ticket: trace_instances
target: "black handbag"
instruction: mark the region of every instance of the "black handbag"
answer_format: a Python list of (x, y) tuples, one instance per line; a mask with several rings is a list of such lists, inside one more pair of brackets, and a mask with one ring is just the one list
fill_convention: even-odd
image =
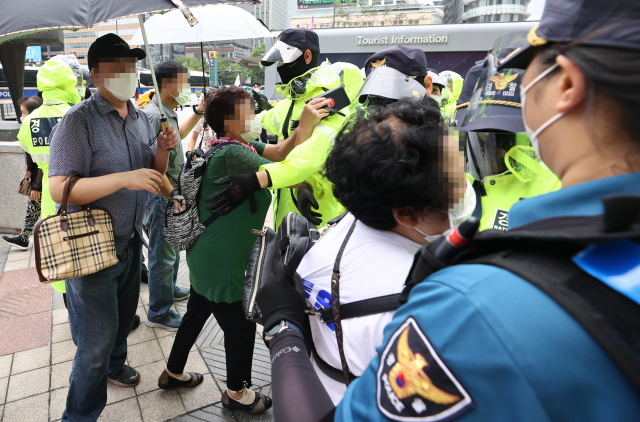
[(272, 276), (271, 268), (275, 259), (282, 260), (287, 277), (291, 279), (295, 273), (303, 257), (313, 244), (321, 235), (319, 230), (298, 213), (290, 212), (285, 217), (277, 232), (265, 226), (262, 231), (252, 230), (258, 237), (254, 243), (249, 256), (247, 270), (245, 276), (243, 299), (243, 308), (246, 318), (262, 325), (262, 315), (255, 301), (256, 293), (265, 283), (268, 277)]

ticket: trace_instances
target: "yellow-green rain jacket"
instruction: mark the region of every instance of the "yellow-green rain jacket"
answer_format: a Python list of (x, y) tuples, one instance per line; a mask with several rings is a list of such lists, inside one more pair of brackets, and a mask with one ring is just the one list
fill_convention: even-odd
[[(341, 110), (345, 117), (335, 114), (320, 121), (308, 140), (294, 148), (284, 161), (261, 166), (260, 170), (268, 170), (272, 183), (271, 189), (276, 190), (274, 201), (274, 226), (277, 230), (287, 212), (299, 212), (296, 205), (297, 199), (297, 190), (288, 187), (307, 181), (312, 187), (319, 206), (318, 212), (322, 214), (322, 225), (342, 213), (345, 209), (333, 195), (333, 185), (321, 175), (327, 157), (333, 145), (335, 137), (346, 121), (355, 114), (356, 107), (359, 103), (357, 96), (363, 82), (360, 70), (352, 64), (339, 62), (331, 64), (327, 61), (287, 84), (278, 86), (277, 90), (285, 99), (277, 103), (273, 109), (265, 111), (259, 115), (263, 128), (277, 135), (280, 141), (285, 139), (293, 133), (298, 124), (306, 99), (317, 96), (330, 89), (343, 85), (347, 94), (351, 100), (351, 105)], [(292, 85), (301, 86), (306, 84), (304, 89), (298, 94), (293, 93)]]
[(543, 164), (529, 156), (526, 150), (533, 150), (532, 147), (514, 146), (507, 154), (505, 161), (510, 157), (519, 164), (511, 171), (499, 175), (487, 176), (483, 180), (475, 181), (472, 175), (467, 172), (466, 177), (474, 186), (476, 193), (476, 200), (481, 200), (481, 213), (480, 230), (494, 229), (506, 231), (508, 227), (508, 217), (511, 206), (520, 200), (555, 191), (561, 188), (561, 182), (554, 173)]
[(443, 98), (446, 98), (441, 105), (443, 117), (445, 121), (452, 122), (455, 120), (456, 110), (456, 104), (462, 90), (464, 79), (458, 74), (451, 71), (447, 71), (447, 76), (451, 82), (451, 88), (445, 87), (443, 94)]
[[(18, 136), (19, 143), (22, 149), (31, 155), (32, 159), (43, 172), (41, 199), (41, 218), (43, 219), (56, 213), (55, 203), (51, 197), (49, 187), (48, 169), (49, 155), (49, 135), (52, 129), (72, 106), (81, 100), (77, 92), (76, 87), (78, 81), (76, 76), (68, 65), (60, 62), (48, 61), (38, 70), (37, 81), (38, 90), (42, 91), (43, 105), (31, 112), (23, 121)], [(62, 293), (65, 292), (64, 280), (52, 284), (53, 288)]]

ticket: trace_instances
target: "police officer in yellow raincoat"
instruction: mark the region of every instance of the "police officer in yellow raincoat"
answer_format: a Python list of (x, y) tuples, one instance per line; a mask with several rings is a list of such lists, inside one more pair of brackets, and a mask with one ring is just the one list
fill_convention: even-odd
[[(320, 226), (344, 212), (344, 208), (333, 195), (331, 183), (320, 174), (333, 144), (336, 135), (346, 121), (355, 111), (358, 94), (363, 82), (360, 70), (352, 64), (339, 62), (331, 64), (327, 61), (319, 65), (319, 39), (315, 32), (306, 28), (291, 28), (282, 32), (273, 47), (265, 53), (261, 62), (264, 67), (278, 63), (278, 72), (282, 83), (276, 87), (277, 92), (284, 97), (274, 108), (263, 112), (258, 116), (263, 128), (283, 139), (293, 137), (307, 100), (320, 95), (328, 90), (342, 86), (351, 101), (350, 105), (321, 120), (315, 128), (310, 137), (297, 145), (283, 161), (262, 166), (259, 172), (251, 175), (232, 175), (219, 182), (229, 183), (228, 187), (218, 192), (206, 201), (211, 203), (209, 209), (222, 215), (230, 212), (261, 188), (267, 187), (275, 191), (274, 202), (274, 227), (278, 228), (286, 214), (293, 211), (301, 214), (314, 224)], [(311, 210), (312, 205), (318, 212)]]
[[(19, 144), (24, 151), (31, 155), (32, 159), (42, 171), (41, 218), (43, 219), (56, 213), (55, 203), (51, 197), (49, 189), (48, 167), (49, 155), (49, 135), (52, 129), (61, 119), (71, 107), (81, 101), (85, 91), (81, 67), (76, 57), (72, 55), (58, 55), (46, 62), (39, 70), (37, 76), (37, 89), (42, 92), (43, 104), (27, 116), (22, 123), (18, 136)], [(64, 280), (51, 284), (58, 291), (64, 294), (65, 290)]]
[[(517, 69), (505, 69), (489, 79), (483, 78), (484, 69), (482, 62), (469, 69), (459, 101), (456, 119), (466, 144), (467, 178), (472, 185), (476, 194), (476, 207), (472, 215), (480, 219), (480, 230), (493, 229), (507, 231), (511, 206), (522, 199), (532, 197), (560, 189), (562, 183), (537, 157), (526, 133), (521, 115), (520, 84), (524, 71)], [(483, 84), (482, 96), (479, 100), (480, 107), (469, 111), (469, 103), (477, 82)]]

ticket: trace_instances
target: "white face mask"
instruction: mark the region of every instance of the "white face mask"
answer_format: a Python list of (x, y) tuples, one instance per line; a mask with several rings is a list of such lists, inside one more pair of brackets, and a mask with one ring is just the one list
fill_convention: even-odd
[(103, 84), (104, 88), (106, 89), (117, 98), (122, 101), (126, 101), (134, 96), (138, 82), (136, 73), (131, 73), (130, 72), (119, 74), (113, 78), (105, 78)]
[(176, 101), (179, 105), (183, 105), (187, 103), (190, 99), (191, 93), (191, 89), (189, 88), (182, 88), (178, 90), (179, 95), (177, 96), (172, 95), (174, 94), (169, 93)]
[(536, 154), (542, 162), (542, 158), (540, 152), (538, 136), (543, 130), (562, 117), (563, 117), (566, 112), (558, 113), (541, 126), (538, 130), (534, 131), (529, 127), (526, 121), (525, 114), (526, 93), (528, 92), (533, 85), (556, 69), (559, 65), (556, 63), (538, 76), (525, 88), (522, 84), (520, 90), (522, 110), (522, 115), (525, 129)]
[(430, 94), (429, 97), (433, 99), (440, 104), (442, 102), (442, 98), (439, 96), (435, 94)]
[[(450, 223), (450, 228), (453, 228), (471, 217), (475, 209), (476, 201), (476, 195), (471, 183), (466, 179), (466, 189), (463, 201), (460, 202), (448, 211), (448, 215)], [(424, 236), (425, 240), (430, 243), (444, 235), (445, 234), (428, 235), (416, 227), (414, 229)]]
[(262, 129), (261, 121), (257, 115), (250, 123), (249, 131), (241, 134), (242, 139), (249, 143), (250, 142), (254, 141), (260, 137)]

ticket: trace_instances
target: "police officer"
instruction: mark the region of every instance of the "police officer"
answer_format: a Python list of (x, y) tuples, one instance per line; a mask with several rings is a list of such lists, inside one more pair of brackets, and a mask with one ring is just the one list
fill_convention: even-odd
[(545, 166), (539, 161), (527, 137), (521, 115), (520, 88), (524, 69), (505, 69), (485, 81), (484, 88), (478, 101), (491, 106), (480, 111), (467, 113), (470, 99), (481, 73), (485, 71), (482, 62), (472, 68), (467, 75), (460, 98), (456, 119), (462, 130), (461, 134), (465, 139), (468, 168), (467, 178), (472, 184), (478, 200), (473, 215), (481, 220), (480, 230), (490, 229), (507, 230), (510, 207), (520, 200), (556, 190), (561, 186), (559, 179)]
[(455, 126), (454, 122), (456, 113), (456, 103), (460, 97), (464, 81), (461, 75), (452, 71), (449, 70), (438, 73), (440, 77), (447, 86), (444, 92), (442, 104), (441, 104), (443, 111), (443, 117), (450, 122), (450, 126)]
[(423, 97), (431, 94), (431, 80), (425, 77), (428, 72), (426, 56), (422, 50), (401, 45), (397, 45), (379, 51), (370, 56), (365, 63), (364, 70), (367, 78), (359, 94), (360, 101), (365, 108), (370, 105), (375, 106), (381, 106), (405, 97)]
[[(51, 197), (49, 189), (48, 167), (49, 155), (49, 135), (52, 129), (61, 119), (70, 108), (81, 101), (85, 91), (83, 84), (83, 73), (77, 58), (72, 55), (58, 55), (46, 62), (39, 70), (37, 76), (37, 82), (38, 90), (42, 92), (43, 105), (25, 117), (18, 135), (19, 144), (24, 151), (31, 155), (32, 159), (42, 171), (41, 218), (45, 218), (56, 213), (55, 203)], [(52, 282), (52, 287), (61, 293), (65, 293), (65, 286), (64, 281)]]
[[(542, 19), (510, 56), (497, 62), (504, 69), (527, 69), (522, 81), (522, 112), (531, 143), (541, 159), (563, 182), (560, 190), (517, 202), (510, 211), (509, 230), (540, 234), (536, 227), (553, 240), (553, 232), (572, 233), (566, 241), (556, 235), (556, 242), (585, 240), (580, 233), (583, 225), (600, 237), (600, 246), (591, 245), (578, 254), (563, 256), (562, 269), (570, 266), (575, 282), (562, 285), (563, 291), (577, 294), (584, 280), (614, 302), (604, 307), (598, 294), (585, 301), (584, 290), (570, 312), (563, 304), (567, 299), (561, 295), (552, 297), (520, 275), (521, 268), (506, 269), (492, 265), (458, 265), (438, 271), (412, 289), (408, 303), (399, 309), (385, 329), (385, 340), (363, 376), (351, 383), (343, 400), (334, 411), (313, 373), (302, 337), (286, 321), (296, 321), (304, 302), (294, 287), (286, 282), (274, 288), (288, 303), (259, 304), (265, 318), (282, 315), (282, 328), (270, 341), (275, 416), (280, 420), (390, 421), (636, 421), (640, 412), (637, 348), (624, 338), (637, 338), (637, 327), (623, 334), (604, 322), (582, 310), (596, 309), (599, 317), (615, 311), (622, 304), (637, 315), (640, 299), (637, 290), (640, 253), (637, 241), (640, 207), (639, 103), (640, 87), (637, 71), (640, 61), (640, 8), (636, 0), (547, 0)], [(495, 232), (489, 235), (510, 240), (510, 244), (524, 246), (512, 232)], [(636, 234), (626, 240), (611, 241), (621, 231)], [(603, 339), (608, 336), (622, 346), (610, 348)], [(541, 280), (555, 275), (539, 266)], [(622, 365), (625, 353), (631, 353), (626, 365)], [(555, 264), (560, 262), (537, 250)]]
[[(276, 191), (274, 202), (274, 227), (278, 228), (286, 214), (293, 211), (300, 213), (315, 225), (322, 225), (343, 212), (344, 208), (334, 197), (331, 184), (320, 174), (337, 133), (355, 109), (357, 95), (362, 85), (362, 77), (358, 68), (351, 64), (339, 62), (332, 64), (326, 62), (319, 65), (320, 48), (318, 35), (308, 28), (292, 28), (281, 32), (275, 44), (263, 57), (261, 64), (266, 67), (278, 63), (277, 70), (282, 83), (276, 87), (277, 92), (284, 97), (275, 107), (258, 115), (263, 127), (283, 140), (296, 135), (296, 147), (283, 162), (262, 165), (259, 172), (246, 175), (232, 175), (217, 182), (228, 186), (208, 199), (210, 211), (224, 215), (231, 211), (258, 190), (267, 187)], [(343, 86), (352, 103), (348, 106), (331, 115), (325, 114), (311, 134), (305, 134), (297, 129), (306, 101), (338, 86)], [(323, 107), (329, 104), (328, 99), (324, 102), (315, 100), (310, 103), (310, 107)]]

